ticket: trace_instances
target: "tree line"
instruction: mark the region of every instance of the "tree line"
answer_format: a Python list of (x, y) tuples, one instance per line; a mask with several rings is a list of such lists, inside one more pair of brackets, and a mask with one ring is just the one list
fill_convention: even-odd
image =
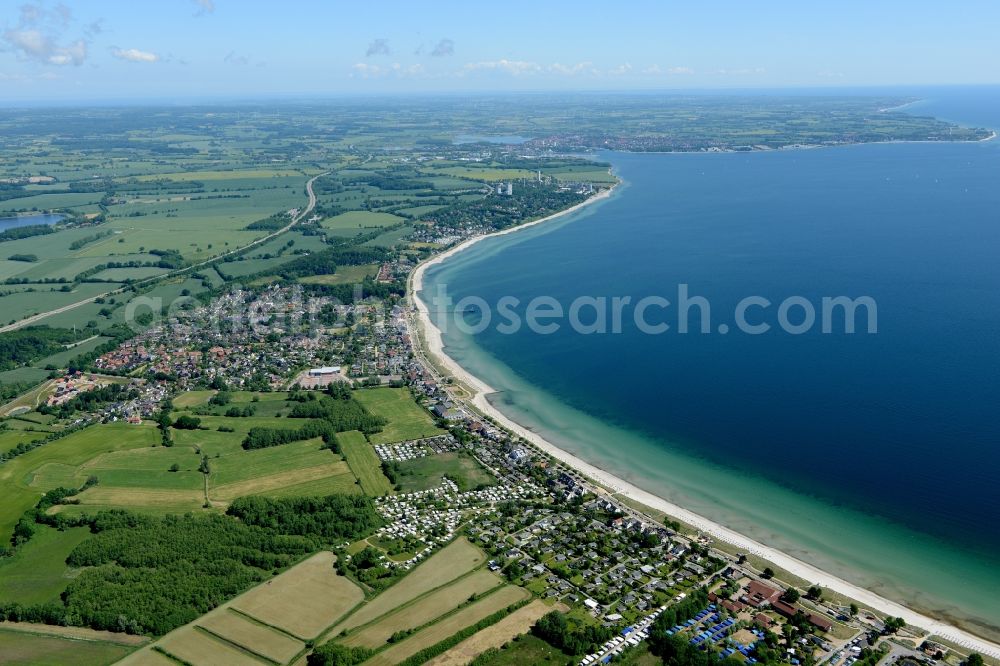
[(241, 444), (244, 450), (253, 450), (278, 446), (319, 437), (323, 438), (324, 446), (339, 454), (341, 450), (339, 442), (336, 437), (334, 428), (330, 423), (323, 421), (311, 421), (297, 429), (287, 428), (272, 428), (259, 426), (251, 428)]
[(233, 501), (227, 510), (227, 514), (237, 518), (247, 525), (266, 527), (282, 534), (306, 536), (316, 538), (325, 543), (332, 543), (345, 540), (353, 541), (381, 527), (383, 522), (371, 498), (359, 495), (330, 495), (323, 497), (269, 498), (254, 496), (239, 498)]
[(590, 653), (599, 645), (604, 643), (614, 635), (614, 631), (607, 627), (573, 621), (565, 614), (559, 611), (552, 611), (537, 621), (532, 630), (533, 634), (568, 655), (577, 655)]
[(338, 432), (353, 430), (358, 430), (366, 434), (378, 433), (389, 422), (385, 418), (371, 413), (359, 402), (349, 396), (346, 400), (328, 397), (299, 403), (294, 405), (288, 414), (289, 418), (300, 418), (321, 419), (328, 423)]
[(3, 242), (22, 239), (30, 237), (55, 233), (56, 229), (52, 225), (37, 224), (10, 228), (0, 232), (0, 242)]

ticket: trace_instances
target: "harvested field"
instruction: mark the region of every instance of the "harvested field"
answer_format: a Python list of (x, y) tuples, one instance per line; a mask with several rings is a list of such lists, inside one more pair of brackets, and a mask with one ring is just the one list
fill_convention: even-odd
[(410, 630), (423, 625), (453, 610), (469, 600), (472, 595), (481, 595), (501, 585), (501, 579), (492, 572), (481, 570), (460, 579), (453, 584), (430, 593), (411, 604), (389, 614), (349, 636), (342, 642), (347, 645), (374, 648), (382, 646), (395, 632)]
[(130, 647), (142, 646), (150, 641), (149, 637), (115, 632), (94, 630), (86, 627), (76, 627), (49, 625), (25, 622), (5, 622), (0, 622), (0, 630), (15, 631), (34, 634), (49, 635), (63, 638), (90, 641), (108, 642)]
[(197, 623), (199, 627), (242, 647), (249, 651), (280, 663), (285, 663), (291, 660), (305, 647), (304, 643), (274, 629), (258, 624), (247, 618), (232, 611), (208, 615)]
[(274, 498), (293, 497), (324, 496), (334, 494), (361, 494), (361, 489), (352, 473), (347, 473), (289, 485), (278, 489), (255, 493)]
[(116, 666), (176, 666), (177, 662), (162, 654), (151, 649), (147, 649), (133, 653), (121, 661), (117, 662)]
[(157, 646), (171, 656), (193, 666), (260, 666), (269, 662), (253, 656), (217, 638), (188, 625), (182, 629), (172, 632), (158, 642)]
[[(304, 648), (304, 642), (320, 633), (364, 598), (361, 590), (347, 579), (336, 574), (333, 568), (334, 558), (332, 553), (325, 551), (316, 554), (288, 570), (162, 638), (132, 655), (124, 662), (125, 666), (157, 666), (162, 663), (153, 650), (161, 649), (186, 662), (198, 666), (288, 663)], [(282, 632), (288, 632), (302, 639), (298, 640)]]
[[(427, 663), (428, 666), (461, 666), (468, 664), (480, 654), (488, 649), (501, 647), (516, 636), (527, 633), (537, 620), (554, 609), (538, 599), (516, 611), (499, 622), (480, 631)], [(566, 606), (559, 604), (560, 610), (566, 610)]]
[(361, 626), (372, 621), (429, 591), (452, 581), (473, 569), (485, 561), (485, 555), (476, 547), (467, 541), (464, 537), (460, 537), (425, 561), (400, 581), (380, 594), (335, 628), (331, 635), (335, 636), (344, 630)]
[(454, 634), (464, 628), (474, 624), (492, 614), (530, 596), (529, 592), (523, 588), (512, 586), (507, 586), (495, 592), (435, 624), (420, 631), (409, 638), (388, 648), (365, 663), (374, 666), (391, 666), (399, 663), (419, 651), (432, 646)]
[(334, 556), (329, 552), (321, 552), (304, 561), (283, 574), (252, 589), (232, 602), (232, 607), (264, 623), (281, 629), (304, 640), (312, 639), (335, 622), (348, 611), (363, 600), (363, 591), (346, 578), (337, 575), (333, 568)]
[(337, 477), (342, 479), (345, 489), (354, 484), (354, 477), (349, 469), (347, 464), (341, 461), (336, 461), (313, 467), (286, 471), (228, 484), (210, 487), (209, 494), (213, 500), (228, 501), (241, 496), (255, 494), (263, 494), (278, 490), (286, 487), (330, 477)]
[(79, 494), (80, 505), (91, 505), (121, 507), (126, 506), (139, 511), (145, 508), (162, 508), (179, 512), (196, 511), (201, 508), (204, 501), (203, 490), (177, 490), (142, 488), (119, 488), (95, 486)]

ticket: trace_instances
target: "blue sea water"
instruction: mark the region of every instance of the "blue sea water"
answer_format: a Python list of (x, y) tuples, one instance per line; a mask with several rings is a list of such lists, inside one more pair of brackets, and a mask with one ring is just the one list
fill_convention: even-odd
[(0, 217), (0, 232), (12, 228), (39, 224), (52, 225), (63, 219), (63, 215), (51, 214), (34, 214), (14, 217)]
[[(675, 328), (662, 335), (644, 334), (625, 316), (621, 333), (582, 335), (564, 325), (554, 334), (500, 333), (494, 325), (474, 336), (448, 325), (445, 348), (457, 361), (501, 391), (492, 399), (500, 409), (562, 446), (656, 493), (885, 594), (995, 637), (1000, 623), (1000, 571), (1000, 381), (1000, 140), (973, 144), (890, 144), (750, 154), (604, 155), (625, 183), (611, 199), (566, 219), (482, 242), (426, 273), (425, 296), (444, 283), (453, 299), (551, 296), (567, 307), (576, 297), (664, 296), (676, 304), (679, 284), (710, 301), (713, 332), (680, 334)], [(822, 297), (869, 296), (877, 303), (878, 332), (853, 334), (809, 332), (796, 336), (777, 330), (776, 305), (790, 296), (803, 297), (819, 309)], [(979, 126), (1000, 127), (1000, 89), (937, 90), (906, 110)], [(738, 333), (732, 314), (741, 298), (760, 295), (775, 304), (751, 318), (773, 324), (767, 335)]]

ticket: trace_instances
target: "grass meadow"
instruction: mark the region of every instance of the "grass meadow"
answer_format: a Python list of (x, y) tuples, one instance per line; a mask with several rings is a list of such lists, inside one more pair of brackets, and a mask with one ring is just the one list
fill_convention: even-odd
[(111, 643), (67, 638), (19, 631), (12, 631), (0, 628), (0, 653), (5, 666), (63, 666), (68, 663), (77, 666), (106, 666), (117, 661), (131, 652), (132, 648)]
[(368, 410), (387, 419), (389, 423), (382, 431), (370, 436), (372, 444), (383, 444), (418, 439), (442, 434), (445, 432), (436, 426), (431, 415), (414, 401), (408, 389), (402, 388), (376, 388), (356, 391), (354, 395)]
[(337, 434), (344, 456), (350, 469), (360, 482), (361, 488), (365, 494), (372, 496), (380, 496), (392, 492), (392, 485), (382, 472), (380, 460), (371, 444), (366, 440), (364, 435), (356, 430)]
[(439, 486), (445, 477), (452, 479), (462, 492), (472, 490), (478, 487), (496, 485), (496, 478), (473, 457), (463, 450), (422, 457), (397, 463), (399, 476), (398, 481), (402, 492), (409, 492), (425, 490)]

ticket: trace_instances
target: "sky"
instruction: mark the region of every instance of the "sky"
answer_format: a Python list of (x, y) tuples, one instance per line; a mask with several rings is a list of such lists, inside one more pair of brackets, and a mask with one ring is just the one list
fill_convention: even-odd
[(814, 0), (592, 1), (472, 2), (293, 0), (71, 0), (0, 1), (0, 104), (27, 102), (108, 102), (142, 100), (254, 99), (397, 93), (595, 90), (661, 90), (997, 84), (1000, 80), (1000, 4), (995, 0), (924, 1), (920, 0)]

